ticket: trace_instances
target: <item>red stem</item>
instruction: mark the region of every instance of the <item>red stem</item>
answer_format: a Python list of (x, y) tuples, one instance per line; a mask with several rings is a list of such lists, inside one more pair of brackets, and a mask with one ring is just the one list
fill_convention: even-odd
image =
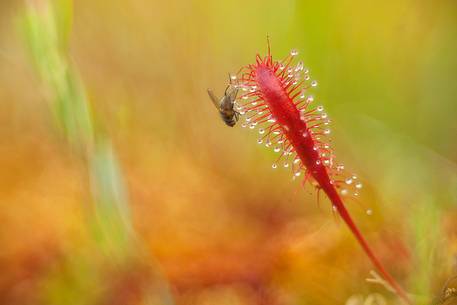
[(401, 298), (408, 304), (412, 304), (411, 300), (403, 289), (390, 274), (383, 265), (374, 253), (359, 230), (342, 201), (340, 197), (333, 186), (324, 190), (334, 206), (335, 206), (339, 214), (343, 220), (347, 225), (359, 243), (360, 245), (371, 261), (381, 274), (383, 278), (387, 281)]

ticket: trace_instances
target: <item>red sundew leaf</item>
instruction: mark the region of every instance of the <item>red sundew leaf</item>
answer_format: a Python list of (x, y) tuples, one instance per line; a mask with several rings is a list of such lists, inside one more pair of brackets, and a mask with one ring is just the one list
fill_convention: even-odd
[[(344, 173), (344, 166), (335, 162), (329, 139), (330, 130), (328, 126), (330, 121), (322, 106), (310, 107), (315, 97), (306, 94), (309, 89), (317, 86), (317, 82), (310, 79), (309, 70), (304, 67), (302, 61), (294, 65), (294, 59), (299, 53), (293, 49), (288, 56), (280, 61), (274, 61), (268, 46), (268, 54), (263, 58), (257, 54), (255, 63), (242, 67), (237, 75), (231, 77), (234, 86), (241, 91), (238, 101), (238, 110), (242, 116), (246, 117), (242, 127), (257, 128), (261, 136), (257, 143), (272, 147), (275, 152), (281, 153), (277, 161), (272, 167), (277, 168), (280, 159), (284, 159), (283, 167), (292, 167), (294, 178), (304, 174), (304, 182), (309, 181), (318, 191), (322, 190), (331, 201), (334, 211), (339, 214), (373, 264), (384, 278), (393, 288), (399, 297), (407, 303), (411, 304), (409, 297), (397, 282), (387, 271), (368, 244), (350, 215), (343, 202), (342, 196), (357, 195), (362, 186), (356, 175), (348, 175)], [(366, 211), (370, 214), (371, 210)]]

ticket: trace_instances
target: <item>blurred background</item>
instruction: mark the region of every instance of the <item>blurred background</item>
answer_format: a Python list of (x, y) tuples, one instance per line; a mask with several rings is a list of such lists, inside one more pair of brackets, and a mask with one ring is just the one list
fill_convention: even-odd
[(228, 80), (226, 74), (254, 61), (256, 53), (265, 54), (267, 33), (270, 37), (273, 57), (280, 60), (294, 47), (319, 84), (314, 93), (317, 103), (325, 106), (332, 120), (332, 132), (337, 159), (361, 178), (365, 186), (358, 202), (346, 202), (358, 225), (391, 273), (420, 304), (457, 304), (455, 298), (440, 299), (446, 280), (456, 275), (457, 231), (457, 3), (452, 0), (424, 1), (399, 0), (375, 3), (361, 0), (319, 1), (205, 1), (87, 0), (50, 2), (1, 0), (0, 9), (0, 304), (349, 304), (386, 304), (373, 301), (375, 295), (390, 304), (398, 304), (398, 299), (383, 286), (366, 282), (372, 266), (342, 221), (333, 215), (328, 201), (322, 196), (319, 204), (310, 188), (303, 190), (287, 169), (271, 170), (274, 153), (256, 144), (257, 136), (249, 130), (225, 127), (206, 94), (207, 87), (222, 95)]

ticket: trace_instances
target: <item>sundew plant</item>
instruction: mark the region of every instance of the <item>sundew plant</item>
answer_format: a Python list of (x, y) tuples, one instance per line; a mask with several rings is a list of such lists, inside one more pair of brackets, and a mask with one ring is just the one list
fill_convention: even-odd
[(329, 126), (330, 120), (323, 106), (311, 107), (314, 97), (308, 94), (309, 89), (317, 86), (317, 80), (310, 80), (309, 71), (302, 62), (294, 63), (294, 59), (298, 54), (297, 50), (292, 50), (289, 56), (280, 61), (274, 61), (269, 46), (268, 53), (264, 58), (257, 54), (255, 63), (243, 67), (237, 76), (232, 76), (233, 80), (237, 81), (235, 86), (244, 92), (240, 97), (239, 112), (246, 117), (243, 126), (253, 130), (257, 128), (260, 135), (258, 142), (272, 148), (280, 157), (271, 167), (277, 168), (278, 163), (283, 166), (292, 168), (293, 178), (299, 177), (303, 174), (303, 184), (309, 183), (319, 191), (323, 191), (331, 201), (334, 211), (338, 213), (347, 225), (369, 258), (396, 293), (407, 303), (412, 304), (406, 293), (387, 271), (371, 248), (354, 222), (343, 202), (343, 198), (352, 196), (357, 197), (362, 186), (357, 177), (344, 171), (344, 165), (336, 162), (334, 153), (330, 146), (328, 136), (330, 132)]

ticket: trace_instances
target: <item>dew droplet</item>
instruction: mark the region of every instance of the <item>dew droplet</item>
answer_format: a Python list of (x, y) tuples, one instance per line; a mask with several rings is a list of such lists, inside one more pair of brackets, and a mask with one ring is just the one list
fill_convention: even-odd
[(300, 159), (298, 158), (294, 160), (293, 163), (296, 164), (300, 162)]
[(371, 209), (367, 209), (366, 212), (367, 215), (371, 216), (373, 214), (373, 210)]
[(310, 78), (311, 77), (307, 74), (305, 74), (304, 79), (306, 81), (308, 81)]
[(262, 139), (258, 139), (257, 142), (258, 144), (262, 144), (263, 142), (263, 140)]
[(273, 163), (272, 166), (273, 169), (276, 169), (277, 168), (277, 164), (275, 163)]
[(235, 75), (231, 75), (230, 78), (232, 80), (236, 80), (237, 78), (237, 76)]
[(279, 147), (275, 147), (274, 150), (274, 152), (280, 152), (281, 148)]
[(289, 164), (290, 163), (286, 162), (283, 164), (284, 168), (288, 168), (289, 166)]
[(243, 128), (247, 127), (247, 124), (243, 123), (241, 125), (242, 129)]
[(346, 189), (341, 189), (340, 193), (342, 193), (340, 194), (344, 196), (348, 194), (348, 190)]
[(309, 103), (313, 102), (314, 101), (314, 97), (312, 96), (308, 96), (307, 101)]
[(349, 185), (352, 184), (353, 181), (352, 178), (347, 178), (345, 181), (345, 183)]
[(323, 113), (321, 116), (322, 119), (326, 119), (328, 117), (327, 113)]
[(316, 80), (314, 80), (311, 82), (311, 86), (313, 87), (316, 87), (318, 84)]
[(319, 112), (321, 112), (325, 109), (324, 108), (323, 106), (319, 106), (315, 109)]
[(360, 183), (358, 183), (354, 186), (358, 189), (362, 189), (363, 186), (362, 183), (358, 182)]
[(295, 69), (296, 72), (301, 71), (303, 69), (304, 65), (302, 61), (298, 62), (298, 63)]
[(326, 135), (330, 134), (331, 133), (330, 129), (326, 129), (326, 131), (325, 129), (323, 133)]
[(265, 132), (266, 131), (262, 128), (261, 128), (258, 130), (259, 134), (264, 134)]
[(328, 166), (329, 164), (330, 166), (330, 160), (327, 159), (323, 161), (324, 165)]
[(298, 54), (298, 50), (296, 49), (292, 49), (290, 53), (291, 56), (297, 56)]
[(299, 177), (301, 174), (301, 172), (296, 172), (294, 175), (297, 177)]
[(321, 163), (321, 161), (320, 160), (316, 160), (315, 164), (318, 165), (322, 164)]
[(252, 129), (256, 128), (255, 127), (255, 124), (253, 123), (251, 124), (250, 124), (249, 128)]
[(302, 136), (306, 138), (308, 135), (307, 131), (306, 131), (305, 132), (304, 131), (302, 135), (304, 135)]

